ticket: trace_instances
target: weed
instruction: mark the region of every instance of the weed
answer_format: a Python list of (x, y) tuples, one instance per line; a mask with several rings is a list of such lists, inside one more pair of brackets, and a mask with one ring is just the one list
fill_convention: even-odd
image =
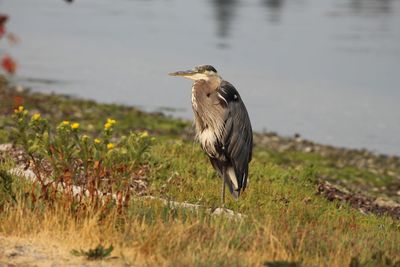
[(108, 248), (103, 247), (103, 245), (99, 244), (96, 248), (85, 251), (81, 249), (82, 250), (77, 250), (75, 249), (71, 251), (71, 254), (75, 256), (84, 256), (89, 260), (101, 260), (106, 258), (110, 256), (114, 248), (111, 244)]
[[(31, 191), (32, 200), (41, 199), (47, 200), (52, 204), (57, 197), (61, 199), (74, 210), (81, 205), (84, 194), (96, 205), (103, 202), (102, 207), (108, 207), (108, 201), (104, 202), (103, 195), (112, 196), (117, 202), (118, 207), (126, 206), (130, 198), (130, 187), (132, 176), (140, 165), (144, 164), (148, 156), (147, 152), (151, 145), (152, 139), (147, 132), (132, 132), (127, 136), (121, 137), (117, 142), (113, 141), (113, 133), (116, 120), (110, 118), (105, 122), (102, 133), (94, 139), (82, 133), (80, 124), (76, 122), (63, 121), (53, 130), (49, 122), (38, 113), (29, 117), (28, 112), (22, 105), (14, 110), (14, 122), (13, 135), (15, 144), (21, 146), (28, 154), (31, 167), (39, 182), (40, 192), (38, 196), (33, 187)], [(81, 187), (78, 191), (76, 186)]]
[(11, 201), (16, 201), (15, 195), (12, 188), (13, 180), (11, 175), (4, 170), (0, 169), (0, 210), (7, 203)]

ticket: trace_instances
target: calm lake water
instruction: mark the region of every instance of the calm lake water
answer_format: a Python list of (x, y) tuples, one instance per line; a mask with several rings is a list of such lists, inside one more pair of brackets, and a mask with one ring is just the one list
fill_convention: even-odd
[(255, 129), (273, 131), (286, 135), (300, 134), (305, 138), (332, 145), (368, 149), (381, 153), (400, 155), (400, 0), (256, 0), (252, 1), (226, 0), (192, 1), (180, 0), (76, 0), (72, 5), (60, 0), (0, 0), (0, 11), (10, 15), (8, 29), (18, 34), (22, 41), (17, 47), (1, 46), (19, 60), (19, 81), (38, 91), (64, 93), (106, 102), (113, 102), (134, 105), (146, 110), (158, 110), (168, 107), (176, 109), (174, 116), (192, 118), (190, 102), (190, 81), (167, 76), (168, 72), (187, 69), (199, 64), (212, 64), (225, 79), (233, 83), (239, 90), (247, 106)]

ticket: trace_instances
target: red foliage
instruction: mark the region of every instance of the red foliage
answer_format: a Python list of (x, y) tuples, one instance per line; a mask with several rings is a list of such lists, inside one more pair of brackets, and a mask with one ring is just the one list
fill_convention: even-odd
[(8, 19), (8, 16), (4, 14), (0, 14), (0, 38), (4, 35), (6, 31), (5, 28), (5, 24)]
[(1, 65), (4, 70), (10, 74), (14, 74), (16, 71), (17, 66), (16, 62), (9, 56), (7, 55), (3, 57), (1, 61)]
[(17, 109), (20, 106), (24, 106), (24, 98), (22, 96), (16, 95), (13, 98), (13, 108), (14, 106), (13, 110)]
[(8, 20), (8, 16), (4, 14), (0, 14), (0, 25), (4, 25), (7, 20)]
[[(14, 74), (16, 72), (17, 66), (15, 60), (8, 55), (5, 55), (1, 60), (1, 66), (6, 72), (10, 74)], [(1, 38), (6, 34), (6, 30), (5, 25), (8, 19), (8, 16), (0, 13), (0, 38)], [(10, 44), (14, 44), (18, 42), (18, 37), (12, 34), (8, 34), (8, 39), (10, 43)]]

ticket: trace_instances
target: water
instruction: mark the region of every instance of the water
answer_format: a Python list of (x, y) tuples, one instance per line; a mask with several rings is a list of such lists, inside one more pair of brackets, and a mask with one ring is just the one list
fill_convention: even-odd
[(115, 102), (138, 106), (146, 110), (157, 110), (164, 107), (176, 108), (175, 116), (192, 118), (190, 103), (190, 81), (166, 76), (168, 72), (187, 69), (199, 64), (212, 64), (226, 80), (231, 81), (239, 90), (247, 106), (255, 129), (273, 131), (286, 135), (300, 133), (303, 137), (323, 143), (354, 148), (366, 148), (381, 153), (400, 155), (400, 0), (267, 0), (251, 1), (229, 0), (192, 1), (182, 0), (76, 0), (71, 6), (60, 0), (0, 0), (0, 11), (10, 15), (8, 29), (19, 35), (22, 41), (17, 47), (2, 46), (19, 60), (19, 80), (38, 91), (65, 93), (106, 102)]

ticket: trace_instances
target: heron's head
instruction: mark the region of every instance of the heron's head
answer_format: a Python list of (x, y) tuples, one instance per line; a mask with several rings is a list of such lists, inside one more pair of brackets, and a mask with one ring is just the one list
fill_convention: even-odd
[(209, 65), (200, 65), (193, 68), (195, 69), (190, 70), (173, 72), (174, 73), (169, 73), (169, 75), (174, 76), (179, 76), (191, 79), (196, 81), (197, 80), (206, 80), (204, 81), (220, 80), (221, 78), (218, 74), (216, 69), (213, 66)]

